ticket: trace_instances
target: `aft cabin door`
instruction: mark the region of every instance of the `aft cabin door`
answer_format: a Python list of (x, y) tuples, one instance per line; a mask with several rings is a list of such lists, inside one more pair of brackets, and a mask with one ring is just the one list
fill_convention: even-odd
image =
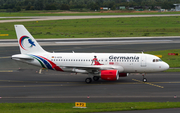
[(146, 57), (144, 56), (142, 56), (141, 61), (141, 67), (146, 67)]

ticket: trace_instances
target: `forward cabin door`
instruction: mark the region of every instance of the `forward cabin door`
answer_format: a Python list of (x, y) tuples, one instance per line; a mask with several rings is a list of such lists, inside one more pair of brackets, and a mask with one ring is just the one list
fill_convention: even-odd
[(146, 56), (144, 55), (142, 55), (141, 62), (141, 67), (146, 67)]

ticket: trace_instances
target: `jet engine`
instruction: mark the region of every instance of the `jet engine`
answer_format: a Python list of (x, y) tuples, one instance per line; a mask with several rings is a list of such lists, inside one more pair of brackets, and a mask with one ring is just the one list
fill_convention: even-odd
[(101, 79), (105, 80), (114, 81), (119, 79), (119, 75), (118, 70), (101, 70), (100, 76), (101, 74)]

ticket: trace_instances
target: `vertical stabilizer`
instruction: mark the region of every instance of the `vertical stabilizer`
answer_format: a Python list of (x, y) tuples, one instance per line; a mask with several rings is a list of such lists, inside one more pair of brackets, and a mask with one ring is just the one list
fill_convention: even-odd
[(37, 42), (33, 37), (23, 25), (14, 25), (18, 41), (19, 49), (20, 47), (21, 54), (32, 53), (41, 53), (46, 52)]

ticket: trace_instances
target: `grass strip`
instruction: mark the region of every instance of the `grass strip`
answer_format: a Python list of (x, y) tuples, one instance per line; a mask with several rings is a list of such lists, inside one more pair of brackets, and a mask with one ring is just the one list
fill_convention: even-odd
[(25, 25), (25, 26), (35, 38), (85, 38), (106, 37), (138, 37), (159, 36), (179, 36), (180, 34), (180, 18), (179, 16), (176, 16), (172, 17), (149, 17), (127, 18), (111, 18), (89, 19), (85, 19), (65, 20), (61, 20), (41, 21), (23, 22), (1, 23), (0, 26), (0, 33), (3, 34), (9, 34), (9, 36), (1, 36), (0, 39), (16, 39), (16, 36), (14, 28), (14, 24), (21, 24)]
[(35, 10), (31, 11), (33, 10), (29, 11), (25, 11), (15, 12), (1, 12), (0, 15), (1, 17), (16, 16), (80, 16), (95, 15), (139, 15), (160, 14), (180, 14), (180, 12), (161, 12), (155, 11), (157, 12), (147, 11), (119, 11), (121, 10), (113, 11), (103, 11), (91, 12), (87, 11), (83, 12), (77, 12), (71, 11), (73, 12), (68, 11), (56, 10), (47, 11), (45, 10), (41, 11)]
[(46, 113), (57, 113), (61, 112), (66, 113), (80, 113), (95, 112), (99, 112), (116, 111), (122, 111), (139, 110), (143, 110), (156, 109), (175, 108), (180, 108), (180, 102), (123, 102), (97, 103), (87, 103), (87, 108), (85, 109), (73, 108), (74, 104), (75, 103), (52, 103), (47, 102), (43, 103), (0, 103), (0, 112), (3, 113), (25, 113), (23, 112), (37, 113), (41, 112)]
[(163, 72), (180, 72), (180, 69), (171, 68), (165, 71)]

